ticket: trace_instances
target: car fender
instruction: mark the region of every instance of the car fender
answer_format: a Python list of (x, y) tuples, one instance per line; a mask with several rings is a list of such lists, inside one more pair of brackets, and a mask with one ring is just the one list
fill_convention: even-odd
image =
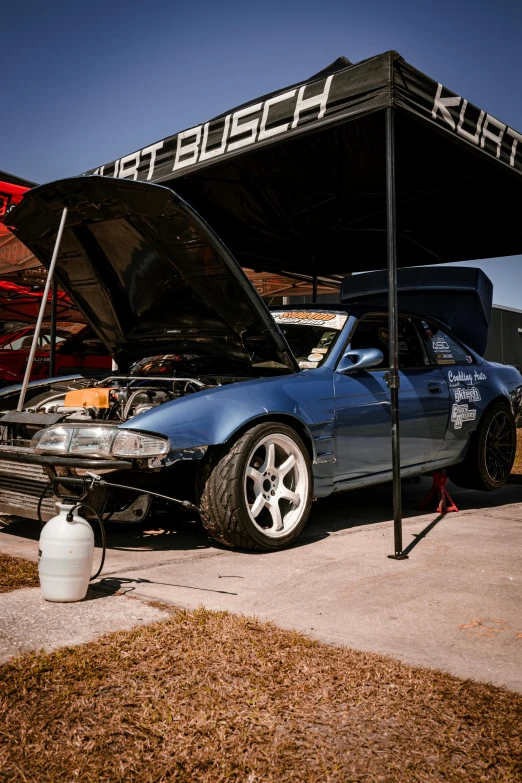
[(274, 419), (298, 422), (312, 446), (312, 456), (315, 461), (325, 452), (326, 441), (330, 440), (327, 451), (332, 451), (334, 427), (333, 374), (330, 368), (324, 367), (295, 374), (228, 384), (192, 394), (164, 404), (134, 417), (119, 427), (128, 428), (161, 435), (169, 439), (172, 450), (224, 444), (234, 438), (238, 433), (257, 421)]
[(492, 362), (485, 362), (483, 367), (491, 369), (494, 380), (492, 386), (492, 392), (496, 392), (495, 396), (492, 395), (491, 402), (496, 402), (503, 398), (509, 404), (516, 422), (519, 422), (522, 415), (522, 376), (518, 370), (514, 367), (509, 365), (504, 365)]

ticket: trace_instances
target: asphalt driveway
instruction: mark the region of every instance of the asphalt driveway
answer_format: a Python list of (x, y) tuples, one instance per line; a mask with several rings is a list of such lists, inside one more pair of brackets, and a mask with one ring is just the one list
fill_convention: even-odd
[[(254, 615), (325, 641), (389, 655), (410, 663), (447, 670), (459, 676), (494, 682), (522, 692), (522, 575), (520, 565), (522, 521), (522, 485), (508, 485), (496, 493), (478, 493), (449, 487), (461, 511), (441, 518), (435, 511), (419, 514), (418, 505), (431, 483), (424, 478), (420, 485), (404, 484), (404, 540), (410, 559), (400, 562), (386, 558), (393, 550), (390, 485), (351, 492), (315, 503), (310, 521), (297, 545), (284, 551), (270, 554), (235, 552), (214, 545), (199, 524), (188, 515), (159, 523), (157, 529), (110, 529), (105, 570), (90, 593), (91, 603), (104, 618), (103, 630), (120, 627), (126, 616), (143, 615), (130, 598), (159, 601), (189, 608), (200, 606)], [(0, 525), (0, 551), (37, 560), (38, 524), (4, 516)], [(33, 616), (35, 603), (45, 605), (37, 588), (27, 591), (28, 611), (20, 603), (16, 612), (0, 610), (0, 634), (24, 638), (31, 628), (26, 614)], [(67, 643), (76, 642), (75, 615), (80, 636), (81, 605), (63, 605), (53, 611), (63, 627), (62, 614), (67, 613), (70, 632)], [(54, 634), (51, 621), (46, 634)]]

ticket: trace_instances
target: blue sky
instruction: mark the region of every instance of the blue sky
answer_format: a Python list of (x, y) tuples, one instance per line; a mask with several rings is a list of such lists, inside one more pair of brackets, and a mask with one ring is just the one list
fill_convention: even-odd
[[(519, 56), (522, 27), (522, 3), (518, 0), (490, 2), (405, 0), (315, 0), (271, 0), (186, 3), (173, 0), (125, 1), (27, 0), (7, 3), (2, 10), (2, 121), (0, 127), (0, 169), (40, 182), (81, 173), (218, 114), (231, 107), (306, 78), (342, 54), (357, 61), (389, 49), (397, 49), (410, 63), (508, 124), (522, 132), (522, 83)], [(522, 309), (522, 257), (480, 263), (495, 283), (495, 302)]]

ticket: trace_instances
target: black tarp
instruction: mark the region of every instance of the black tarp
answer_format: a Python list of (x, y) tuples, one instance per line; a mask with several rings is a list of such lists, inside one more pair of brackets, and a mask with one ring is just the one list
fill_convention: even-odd
[(522, 135), (412, 67), (393, 50), (353, 65), (341, 58), (310, 80), (261, 97), (209, 121), (157, 142), (94, 171), (103, 175), (167, 183), (199, 211), (227, 245), (242, 266), (257, 269), (314, 274), (336, 274), (386, 268), (385, 161), (385, 108), (395, 108), (395, 129), (398, 265), (402, 267), (516, 254), (522, 252), (522, 231), (519, 218), (519, 201), (522, 191)]

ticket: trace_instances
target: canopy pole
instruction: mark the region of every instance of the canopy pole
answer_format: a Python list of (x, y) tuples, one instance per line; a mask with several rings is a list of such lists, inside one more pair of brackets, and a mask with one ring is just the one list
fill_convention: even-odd
[(68, 210), (65, 206), (63, 210), (52, 257), (43, 294), (39, 313), (32, 342), (19, 399), (17, 407), (17, 411), (22, 411), (33, 364), (40, 331), (43, 320), (48, 298), (50, 286), (53, 279), (56, 263), (61, 242)]
[(394, 547), (394, 555), (389, 555), (390, 558), (400, 560), (408, 558), (403, 552), (402, 535), (402, 507), (400, 465), (400, 440), (399, 395), (400, 382), (398, 348), (398, 308), (397, 283), (396, 203), (395, 170), (394, 109), (390, 107), (386, 109), (385, 121), (386, 125), (386, 207), (387, 229), (387, 266), (388, 278), (389, 368), (386, 378), (391, 397), (391, 436), (393, 483)]
[(55, 374), (56, 336), (56, 319), (57, 297), (57, 282), (55, 277), (53, 277), (51, 285), (51, 303), (50, 326), (50, 346), (49, 369), (49, 377), (54, 378)]

